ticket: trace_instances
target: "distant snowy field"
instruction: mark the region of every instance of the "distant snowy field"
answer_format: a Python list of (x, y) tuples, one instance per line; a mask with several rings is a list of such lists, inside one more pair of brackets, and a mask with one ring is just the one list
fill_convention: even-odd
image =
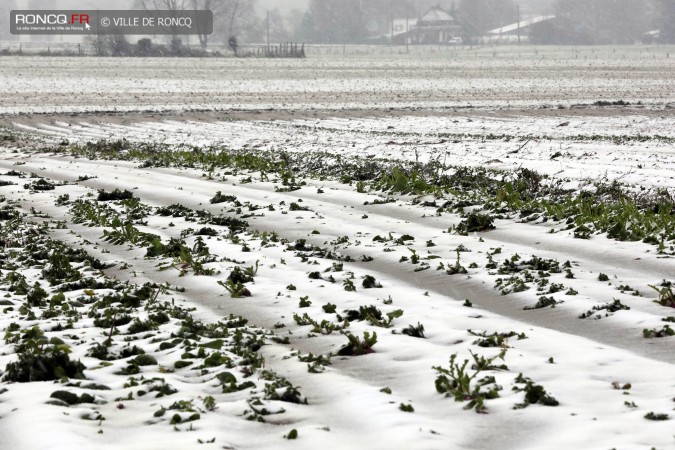
[[(675, 323), (673, 210), (630, 212), (631, 201), (666, 201), (675, 195), (675, 57), (670, 48), (553, 48), (468, 49), (464, 54), (323, 56), (303, 61), (20, 58), (0, 58), (0, 336), (0, 448), (49, 449), (423, 449), (675, 449)], [(530, 172), (542, 174), (541, 184), (595, 196), (598, 182), (607, 193), (574, 217), (555, 218), (539, 209), (508, 211), (510, 186), (496, 193), (475, 180), (485, 173), (502, 182)], [(449, 192), (421, 195), (379, 190), (373, 181), (352, 179), (356, 167), (389, 173), (396, 166), (412, 172), (414, 163), (447, 165), (447, 175), (460, 177), (462, 168), (474, 169)], [(64, 344), (84, 366), (84, 380), (55, 377), (47, 381), (15, 382), (11, 364)], [(625, 229), (643, 226), (637, 219), (652, 213), (648, 241), (612, 238), (592, 226), (586, 233), (578, 221), (620, 192), (627, 195)], [(469, 391), (445, 386), (434, 367), (458, 369), (466, 359)], [(459, 232), (473, 208), (494, 215), (494, 230)], [(137, 305), (107, 301), (116, 292), (134, 292), (144, 283), (153, 283), (152, 295)], [(364, 340), (375, 332), (378, 340), (356, 357), (343, 352), (349, 336)], [(230, 151), (242, 158), (203, 164), (196, 155)], [(494, 203), (466, 202), (465, 184)], [(355, 163), (351, 171), (330, 172), (335, 162)], [(117, 189), (127, 190), (132, 199), (105, 199)], [(111, 265), (98, 270), (82, 254)], [(483, 408), (470, 401), (490, 391)], [(600, 100), (631, 102), (629, 106), (595, 103)], [(303, 170), (305, 161), (329, 174)], [(69, 264), (57, 256), (71, 248)], [(130, 160), (129, 151), (151, 147)], [(652, 285), (664, 289), (659, 303)]]
[[(0, 113), (154, 110), (190, 108), (195, 109), (242, 109), (311, 107), (325, 109), (356, 108), (486, 106), (551, 106), (607, 100), (641, 101), (648, 104), (675, 102), (675, 47), (601, 47), (593, 48), (551, 47), (498, 47), (496, 48), (433, 50), (409, 54), (319, 55), (303, 60), (218, 59), (62, 58), (3, 58), (0, 70)], [(386, 52), (388, 47), (380, 47), (377, 52)]]

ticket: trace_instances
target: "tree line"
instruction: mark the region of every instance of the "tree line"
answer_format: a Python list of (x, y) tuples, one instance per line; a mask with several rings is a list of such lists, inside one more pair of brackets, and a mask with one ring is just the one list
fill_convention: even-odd
[[(125, 44), (124, 39), (100, 38), (95, 44), (101, 53), (180, 53), (186, 51), (177, 39), (181, 39), (184, 44), (198, 42), (204, 50), (210, 43), (227, 44), (232, 36), (241, 44), (266, 42), (268, 37), (272, 43), (297, 42), (338, 44), (389, 43), (394, 19), (408, 19), (412, 25), (432, 7), (439, 5), (462, 25), (464, 42), (476, 41), (487, 32), (526, 18), (518, 5), (535, 5), (526, 12), (532, 13), (541, 3), (537, 0), (310, 0), (306, 11), (297, 10), (283, 15), (276, 9), (262, 14), (254, 0), (134, 0), (134, 8), (154, 10), (172, 10), (203, 9), (212, 10), (214, 15), (214, 33), (210, 35), (168, 37), (166, 47), (132, 44)], [(660, 29), (660, 43), (675, 43), (675, 0), (550, 0), (545, 8), (540, 6), (538, 13), (556, 15), (555, 19), (543, 26), (533, 28), (532, 41), (539, 44), (631, 44), (642, 40), (646, 32)], [(1, 10), (16, 6), (16, 0), (6, 0), (7, 4)], [(0, 36), (10, 37), (7, 30), (0, 29)], [(38, 6), (37, 0), (31, 0), (29, 4)]]
[[(369, 43), (377, 40), (386, 41), (393, 19), (409, 18), (410, 23), (414, 23), (433, 5), (438, 4), (462, 25), (465, 41), (469, 42), (482, 36), (488, 31), (526, 19), (521, 14), (519, 3), (513, 0), (463, 0), (431, 2), (423, 0), (311, 0), (296, 33), (299, 39), (313, 43), (340, 44)], [(645, 33), (654, 30), (660, 30), (661, 43), (675, 43), (675, 0), (556, 0), (551, 8), (539, 12), (557, 16), (547, 27), (537, 27), (533, 40), (538, 43), (553, 44), (630, 44), (641, 41)]]

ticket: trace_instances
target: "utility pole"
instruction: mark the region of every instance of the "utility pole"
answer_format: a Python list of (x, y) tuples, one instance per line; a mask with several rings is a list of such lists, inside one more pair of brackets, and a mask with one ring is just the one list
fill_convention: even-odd
[(99, 9), (97, 8), (96, 20), (99, 21), (96, 25), (97, 25), (97, 43), (96, 56), (102, 56), (101, 42), (100, 27), (100, 18)]
[(268, 9), (267, 14), (267, 51), (269, 54), (270, 48), (270, 12)]
[(521, 20), (520, 9), (520, 5), (518, 4), (516, 4), (517, 12), (517, 20), (518, 40), (518, 45), (522, 44), (521, 43), (521, 29), (520, 24)]
[(394, 41), (394, 11), (393, 0), (390, 0), (390, 45), (392, 45), (393, 47)]
[(405, 34), (406, 48), (406, 53), (409, 53), (409, 44), (410, 40), (409, 31), (409, 15), (407, 11), (406, 12), (406, 30)]

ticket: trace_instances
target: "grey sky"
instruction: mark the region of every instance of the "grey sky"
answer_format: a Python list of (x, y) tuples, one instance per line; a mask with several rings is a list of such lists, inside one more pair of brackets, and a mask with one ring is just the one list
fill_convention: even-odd
[[(127, 8), (133, 3), (133, 0), (78, 0), (74, 1), (70, 0), (16, 0), (19, 8), (27, 8), (30, 3), (33, 6), (42, 4), (45, 9), (68, 8), (72, 8), (76, 4), (81, 7), (88, 8), (96, 7), (108, 9)], [(257, 0), (258, 8), (262, 15), (267, 10), (277, 9), (284, 13), (294, 10), (304, 10), (311, 0)], [(541, 13), (547, 13), (551, 4), (556, 0), (515, 0), (521, 6), (524, 12), (532, 14)], [(431, 1), (429, 0), (420, 0), (432, 4), (436, 3), (443, 4), (450, 3), (446, 0)], [(0, 0), (1, 3), (6, 0)]]
[(271, 9), (278, 9), (283, 12), (290, 11), (294, 9), (298, 9), (303, 10), (308, 6), (309, 0), (258, 0), (259, 6), (262, 10)]

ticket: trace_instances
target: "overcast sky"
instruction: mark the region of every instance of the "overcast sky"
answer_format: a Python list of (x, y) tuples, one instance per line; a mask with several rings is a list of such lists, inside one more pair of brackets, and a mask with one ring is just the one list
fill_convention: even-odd
[[(294, 9), (299, 9), (304, 10), (311, 0), (258, 0), (259, 8), (263, 11), (269, 9), (278, 9), (281, 11), (290, 11)], [(551, 10), (549, 8), (556, 0), (516, 0), (516, 3), (520, 4), (524, 12), (529, 13), (547, 13)], [(432, 3), (437, 3), (446, 4), (449, 2), (443, 0), (436, 2), (429, 2)]]
[(305, 9), (309, 2), (309, 0), (258, 0), (260, 8), (264, 10), (269, 9), (278, 9), (281, 11), (289, 11), (295, 9)]
[[(114, 2), (107, 0), (78, 0), (74, 1), (70, 0), (17, 0), (18, 8), (25, 8), (32, 3), (32, 6), (42, 4), (45, 9), (68, 8), (76, 4), (80, 7), (89, 8), (115, 9), (129, 7), (133, 2), (133, 0), (118, 0)], [(257, 0), (259, 10), (262, 14), (267, 10), (278, 9), (283, 12), (288, 12), (295, 9), (304, 10), (311, 0)], [(548, 7), (556, 0), (515, 0), (520, 5), (525, 13), (544, 13), (549, 12)], [(437, 3), (444, 4), (450, 3), (446, 0), (441, 0), (437, 2), (429, 0), (424, 0), (431, 4)], [(1, 4), (7, 0), (0, 0)]]

